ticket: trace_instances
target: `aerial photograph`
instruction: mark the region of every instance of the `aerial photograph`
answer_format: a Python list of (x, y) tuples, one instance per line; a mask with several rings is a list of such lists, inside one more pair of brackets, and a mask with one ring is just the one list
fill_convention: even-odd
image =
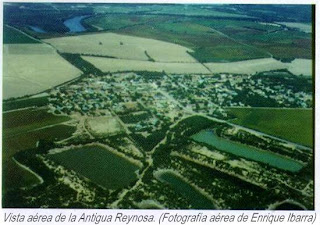
[(314, 55), (314, 5), (266, 4), (178, 4), (106, 3), (32, 3), (4, 2), (3, 6), (2, 129), (2, 208), (156, 209), (269, 210), (314, 210)]

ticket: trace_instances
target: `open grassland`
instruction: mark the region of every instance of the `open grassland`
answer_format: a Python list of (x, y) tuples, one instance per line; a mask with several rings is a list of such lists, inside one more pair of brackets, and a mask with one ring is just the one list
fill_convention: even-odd
[(313, 115), (311, 109), (293, 109), (271, 108), (230, 108), (227, 112), (237, 118), (231, 122), (250, 128), (294, 142), (304, 145), (312, 147), (313, 145)]
[(164, 63), (156, 62), (142, 61), (132, 60), (116, 59), (97, 57), (90, 57), (84, 56), (83, 59), (89, 62), (99, 69), (104, 72), (109, 72), (132, 71), (151, 71), (160, 72), (164, 71), (169, 74), (208, 74), (211, 72), (205, 68), (202, 64), (198, 63)]
[(64, 166), (69, 169), (73, 170), (85, 177), (89, 179), (97, 184), (102, 186), (108, 189), (117, 189), (128, 185), (137, 178), (135, 172), (139, 167), (128, 160), (122, 157), (117, 155), (109, 150), (98, 145), (91, 145), (89, 146), (79, 147), (64, 151), (60, 153), (49, 155), (49, 158)]
[(196, 62), (187, 52), (187, 51), (191, 52), (192, 50), (182, 46), (166, 42), (150, 39), (110, 33), (102, 33), (100, 34), (94, 34), (48, 39), (44, 40), (56, 47), (60, 52), (67, 53), (72, 53), (85, 54), (99, 56), (105, 56), (123, 59), (145, 60), (146, 61), (150, 60), (150, 57), (156, 61), (163, 62)]
[(30, 95), (38, 93), (75, 78), (80, 75), (80, 71), (59, 56), (52, 47), (45, 44), (4, 44), (3, 55), (3, 98), (6, 99), (16, 97), (21, 97), (26, 95)]

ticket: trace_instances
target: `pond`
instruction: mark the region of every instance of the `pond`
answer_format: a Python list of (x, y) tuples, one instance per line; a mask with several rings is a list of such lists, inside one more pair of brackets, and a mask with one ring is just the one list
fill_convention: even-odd
[(165, 172), (160, 171), (162, 172), (158, 172), (157, 179), (170, 185), (171, 185), (176, 192), (187, 198), (194, 209), (216, 209), (216, 207), (211, 200), (210, 200), (205, 196), (193, 187), (188, 183), (178, 176), (173, 172), (169, 171), (163, 171)]
[(218, 137), (213, 131), (209, 130), (204, 130), (190, 137), (193, 139), (193, 140), (207, 144), (211, 145), (219, 150), (252, 160), (264, 163), (277, 168), (293, 172), (299, 171), (304, 165), (292, 159), (276, 154), (272, 152), (263, 150), (253, 147), (249, 146), (239, 143), (231, 141), (227, 139)]
[(127, 186), (133, 181), (137, 179), (137, 176), (135, 172), (140, 168), (128, 160), (124, 158), (119, 156), (105, 148), (101, 146), (95, 145), (89, 145), (87, 146), (79, 147), (53, 154), (49, 154), (48, 157), (59, 164), (60, 164), (68, 169), (70, 169), (89, 179), (95, 183), (104, 187), (108, 189), (115, 189), (122, 188)]
[(65, 20), (63, 24), (69, 29), (69, 32), (73, 33), (78, 32), (82, 32), (86, 31), (86, 28), (81, 24), (81, 20), (88, 17), (89, 16), (78, 16), (71, 18), (67, 20)]

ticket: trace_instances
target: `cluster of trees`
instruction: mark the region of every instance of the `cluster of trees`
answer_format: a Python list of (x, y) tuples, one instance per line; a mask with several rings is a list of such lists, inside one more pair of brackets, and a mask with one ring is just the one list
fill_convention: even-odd
[(128, 114), (121, 116), (120, 115), (121, 120), (125, 123), (137, 123), (141, 121), (145, 121), (149, 119), (151, 117), (150, 113), (144, 112), (146, 113), (142, 113), (137, 115)]

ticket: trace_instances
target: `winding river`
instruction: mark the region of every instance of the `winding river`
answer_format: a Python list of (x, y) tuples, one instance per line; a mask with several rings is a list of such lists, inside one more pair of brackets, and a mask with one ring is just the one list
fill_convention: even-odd
[(86, 31), (86, 28), (81, 24), (81, 20), (88, 17), (89, 16), (78, 16), (65, 20), (63, 24), (69, 29), (69, 32), (74, 33), (78, 32), (82, 32)]

